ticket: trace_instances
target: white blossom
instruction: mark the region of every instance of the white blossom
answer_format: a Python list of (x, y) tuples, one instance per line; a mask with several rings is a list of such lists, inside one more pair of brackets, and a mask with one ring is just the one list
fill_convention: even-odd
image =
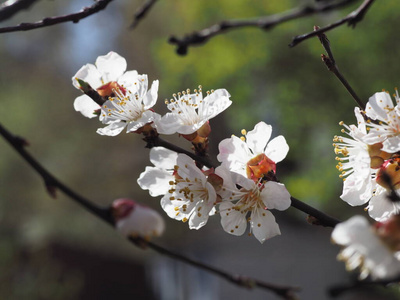
[(166, 101), (167, 106), (170, 112), (163, 116), (157, 126), (158, 132), (162, 134), (170, 134), (177, 133), (185, 135), (191, 134), (197, 131), (211, 119), (216, 116), (230, 106), (232, 102), (229, 98), (230, 94), (224, 89), (219, 89), (211, 92), (207, 92), (207, 96), (203, 98), (201, 87), (199, 87), (199, 90), (195, 90), (192, 95), (189, 90), (173, 95), (173, 99)]
[(360, 278), (365, 279), (369, 274), (373, 280), (380, 279), (385, 279), (400, 275), (400, 262), (396, 258), (396, 254), (389, 250), (389, 249), (376, 234), (370, 226), (365, 218), (360, 216), (355, 216), (350, 219), (337, 225), (332, 232), (332, 241), (343, 247), (337, 258), (346, 262), (346, 268), (350, 271), (354, 270), (358, 268), (360, 271)]
[(233, 136), (220, 142), (219, 147), (219, 152), (217, 159), (227, 168), (232, 171), (252, 179), (256, 180), (270, 171), (276, 172), (276, 164), (284, 159), (289, 151), (289, 147), (286, 142), (285, 138), (282, 136), (278, 136), (270, 141), (272, 130), (272, 126), (260, 121), (252, 131), (247, 132), (243, 129), (241, 133), (245, 135), (245, 137), (240, 138)]
[[(72, 83), (77, 89), (81, 89), (78, 79), (82, 80), (90, 84), (93, 89), (98, 91), (101, 96), (105, 97), (109, 96), (110, 90), (119, 86), (131, 89), (137, 80), (138, 75), (137, 71), (126, 71), (127, 65), (126, 60), (115, 52), (109, 52), (108, 54), (97, 58), (95, 65), (91, 64), (87, 64), (80, 69), (72, 78)], [(95, 102), (87, 95), (81, 95), (75, 99), (74, 106), (75, 110), (81, 112), (85, 117), (92, 118), (98, 116), (95, 112), (100, 109), (100, 105)]]
[(203, 173), (195, 164), (191, 158), (184, 154), (178, 154), (176, 170), (176, 179), (170, 182), (170, 188), (165, 196), (161, 200), (161, 205), (170, 218), (186, 222), (188, 221), (190, 229), (199, 229), (207, 223), (209, 215), (214, 213), (214, 205), (216, 204), (217, 198), (216, 192), (214, 188)]
[[(250, 232), (262, 243), (266, 240), (280, 234), (280, 230), (270, 209), (286, 210), (291, 204), (290, 195), (283, 184), (271, 181), (264, 183), (260, 182), (255, 182), (239, 174), (233, 173), (221, 166), (216, 169), (215, 173), (223, 179), (223, 186), (219, 194), (222, 199), (219, 205), (219, 212), (221, 216), (221, 224), (224, 230), (229, 233), (237, 236), (241, 235), (246, 231), (247, 223), (250, 223)], [(237, 189), (237, 184), (242, 188)]]

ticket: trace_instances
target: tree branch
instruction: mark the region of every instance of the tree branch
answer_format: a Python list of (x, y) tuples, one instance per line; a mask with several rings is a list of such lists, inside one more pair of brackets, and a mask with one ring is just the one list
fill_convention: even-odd
[[(110, 225), (114, 226), (114, 221), (111, 215), (110, 208), (103, 208), (96, 205), (90, 201), (82, 197), (59, 181), (35, 160), (24, 148), (27, 144), (26, 140), (13, 135), (9, 132), (0, 124), (0, 133), (9, 143), (37, 173), (41, 176), (45, 183), (48, 191), (50, 190), (49, 186), (54, 188), (58, 188), (73, 200)], [(299, 287), (281, 286), (263, 282), (250, 277), (234, 275), (186, 257), (180, 254), (175, 253), (160, 246), (141, 238), (131, 238), (127, 239), (135, 245), (146, 245), (161, 254), (168, 256), (209, 272), (213, 274), (221, 277), (241, 287), (251, 288), (258, 287), (272, 292), (282, 297), (283, 299), (292, 300), (296, 299), (294, 292), (299, 291)], [(50, 194), (54, 197), (54, 189)]]
[(251, 20), (231, 20), (223, 21), (202, 30), (191, 33), (186, 35), (182, 38), (178, 38), (174, 36), (170, 36), (169, 43), (177, 45), (177, 53), (180, 55), (186, 55), (189, 46), (204, 44), (211, 38), (232, 29), (236, 29), (244, 27), (255, 27), (266, 30), (270, 29), (279, 24), (295, 19), (318, 13), (322, 13), (336, 9), (350, 4), (357, 0), (344, 0), (333, 3), (321, 4), (317, 4), (313, 6), (309, 5), (293, 9), (282, 13)]
[[(350, 94), (360, 108), (361, 110), (365, 110), (365, 105), (362, 101), (358, 96), (346, 79), (339, 70), (337, 66), (336, 62), (333, 56), (332, 49), (331, 51), (330, 43), (327, 37), (324, 33), (321, 33), (317, 35), (321, 43), (328, 55), (328, 58), (326, 55), (322, 54), (321, 56), (322, 60), (327, 67), (329, 71), (331, 71), (339, 80)], [(315, 32), (319, 30), (319, 27), (315, 26), (314, 28)]]
[(98, 12), (106, 8), (109, 3), (114, 0), (95, 0), (95, 4), (89, 7), (84, 7), (80, 12), (66, 15), (53, 17), (49, 17), (37, 22), (31, 23), (22, 23), (18, 25), (14, 26), (0, 28), (0, 33), (4, 33), (20, 31), (26, 31), (50, 26), (61, 23), (68, 22), (78, 23), (80, 20)]
[(27, 9), (33, 4), (39, 0), (8, 0), (0, 5), (0, 22), (4, 21), (12, 17), (20, 11), (26, 9)]
[(157, 1), (158, 0), (146, 0), (146, 2), (142, 6), (138, 8), (134, 15), (134, 19), (130, 27), (132, 29), (136, 28), (136, 27), (139, 23), (147, 14), (153, 6)]
[(364, 17), (367, 11), (374, 1), (375, 0), (364, 0), (364, 1), (359, 8), (349, 14), (344, 18), (324, 27), (322, 27), (315, 31), (294, 37), (289, 47), (293, 47), (305, 40), (318, 35), (325, 32), (340, 26), (346, 23), (354, 28), (355, 28), (356, 24), (361, 21)]

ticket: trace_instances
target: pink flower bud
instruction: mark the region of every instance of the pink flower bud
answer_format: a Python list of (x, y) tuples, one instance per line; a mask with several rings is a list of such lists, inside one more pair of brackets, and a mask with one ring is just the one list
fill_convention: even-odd
[(139, 236), (148, 239), (155, 236), (160, 236), (163, 232), (165, 228), (165, 224), (163, 219), (159, 213), (149, 207), (140, 204), (130, 199), (124, 198), (113, 200), (112, 208), (112, 212), (115, 222), (115, 227), (122, 235), (135, 237)]

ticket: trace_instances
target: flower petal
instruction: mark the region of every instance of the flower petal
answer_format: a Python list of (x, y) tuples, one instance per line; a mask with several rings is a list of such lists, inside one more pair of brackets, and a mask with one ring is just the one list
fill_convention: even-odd
[(121, 57), (120, 55), (116, 53), (111, 51), (107, 55), (103, 56), (99, 56), (96, 61), (96, 65), (98, 70), (102, 75), (102, 80), (103, 78), (104, 83), (112, 82), (113, 81), (117, 81), (120, 76), (126, 71), (127, 65), (125, 58)]
[(112, 123), (106, 127), (102, 128), (99, 128), (96, 132), (101, 135), (114, 136), (115, 136), (122, 132), (122, 130), (126, 127), (127, 123), (125, 122), (121, 122), (117, 121), (117, 122)]
[(286, 156), (289, 150), (289, 147), (284, 137), (280, 135), (276, 137), (269, 142), (265, 151), (265, 155), (269, 158), (276, 163), (277, 163), (283, 160)]
[(149, 91), (147, 91), (146, 95), (143, 99), (144, 109), (148, 109), (154, 106), (157, 101), (158, 94), (159, 82), (160, 81), (157, 80), (153, 81), (152, 85)]
[(391, 201), (388, 197), (388, 192), (384, 191), (377, 195), (371, 198), (371, 199), (368, 206), (368, 212), (371, 217), (377, 221), (382, 222), (386, 220), (391, 216), (400, 212), (400, 204), (397, 204)]
[(263, 122), (259, 122), (259, 123), (255, 125), (254, 129), (248, 132), (246, 136), (246, 143), (253, 153), (253, 156), (264, 153), (264, 151), (271, 136), (272, 130), (272, 126), (267, 124)]
[(146, 167), (145, 171), (141, 173), (137, 181), (140, 187), (144, 190), (149, 190), (149, 194), (153, 197), (164, 195), (168, 192), (170, 186), (169, 182), (175, 179), (171, 174), (171, 173), (156, 167)]
[(251, 220), (250, 222), (251, 226), (251, 230), (254, 236), (258, 239), (261, 244), (266, 240), (281, 234), (279, 227), (275, 220), (275, 218), (271, 212), (267, 210), (263, 210), (258, 208), (259, 209), (254, 209), (251, 215)]
[(163, 147), (153, 147), (150, 151), (150, 160), (157, 168), (166, 170), (169, 169), (173, 170), (174, 166), (175, 166), (177, 161), (178, 155), (176, 152), (170, 150)]
[(82, 95), (78, 97), (77, 97), (74, 102), (74, 109), (79, 112), (84, 116), (89, 118), (93, 118), (98, 116), (95, 114), (95, 111), (99, 110), (101, 107), (88, 96), (86, 95)]
[(261, 199), (268, 209), (277, 209), (282, 211), (287, 209), (290, 207), (291, 203), (290, 195), (286, 188), (283, 184), (271, 181), (269, 181), (264, 185), (264, 189), (261, 192)]
[(242, 235), (245, 231), (247, 226), (247, 222), (244, 214), (232, 208), (234, 204), (228, 201), (220, 203), (219, 208), (220, 213), (221, 217), (221, 224), (224, 230), (228, 233), (238, 236)]
[(101, 74), (96, 67), (92, 64), (86, 64), (78, 70), (78, 71), (72, 78), (72, 82), (74, 86), (78, 89), (80, 89), (80, 85), (76, 79), (78, 78), (88, 83), (94, 89), (100, 88), (99, 87), (103, 84), (101, 80)]

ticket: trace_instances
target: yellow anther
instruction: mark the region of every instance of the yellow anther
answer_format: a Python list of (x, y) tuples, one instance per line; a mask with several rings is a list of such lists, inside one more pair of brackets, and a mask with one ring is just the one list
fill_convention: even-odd
[(244, 129), (242, 129), (241, 132), (241, 134), (245, 136), (247, 133), (248, 132)]

